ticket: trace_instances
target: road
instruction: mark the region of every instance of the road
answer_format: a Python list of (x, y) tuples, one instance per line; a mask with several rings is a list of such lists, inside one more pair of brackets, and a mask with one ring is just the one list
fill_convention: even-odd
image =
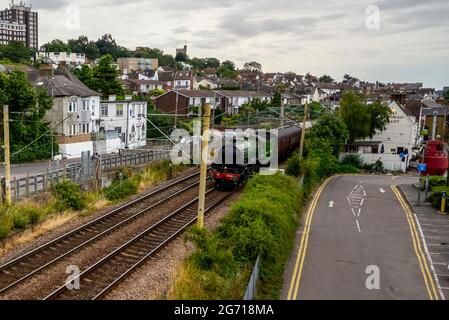
[(425, 254), (425, 249), (412, 216), (401, 194), (391, 186), (417, 182), (417, 178), (409, 177), (377, 176), (339, 176), (331, 179), (326, 186), (318, 192), (304, 218), (304, 224), (298, 235), (297, 247), (287, 270), (283, 293), (285, 299), (298, 300), (334, 300), (414, 300), (435, 299), (439, 298), (433, 275)]

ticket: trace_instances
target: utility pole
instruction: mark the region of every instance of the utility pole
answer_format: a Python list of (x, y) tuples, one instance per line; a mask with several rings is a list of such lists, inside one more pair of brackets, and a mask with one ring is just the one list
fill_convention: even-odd
[(284, 127), (285, 112), (285, 108), (284, 99), (282, 97), (282, 93), (281, 95), (281, 128)]
[(306, 125), (308, 117), (308, 102), (306, 102), (304, 112), (304, 117), (303, 126), (301, 132), (300, 151), (300, 160), (304, 159), (303, 158), (303, 154), (305, 138)]
[(176, 89), (176, 99), (175, 114), (175, 122), (174, 127), (177, 128), (177, 123), (178, 109), (179, 93), (178, 89), (177, 91)]
[(207, 170), (208, 148), (209, 131), (211, 114), (210, 105), (206, 103), (205, 108), (203, 124), (203, 132), (201, 142), (201, 155), (200, 178), (199, 195), (198, 218), (198, 226), (203, 229), (204, 225), (204, 220), (205, 204), (206, 190)]
[(5, 200), (6, 204), (11, 204), (11, 187), (10, 183), (11, 179), (10, 153), (10, 146), (9, 123), (9, 107), (4, 105), (3, 110), (3, 114), (4, 136), (4, 142), (5, 154), (4, 152), (5, 160)]

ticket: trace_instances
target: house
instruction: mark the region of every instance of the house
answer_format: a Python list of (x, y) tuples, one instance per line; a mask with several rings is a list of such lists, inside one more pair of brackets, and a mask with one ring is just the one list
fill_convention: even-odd
[(157, 70), (158, 68), (158, 59), (135, 58), (118, 58), (117, 61), (121, 74), (127, 74), (136, 71)]
[[(117, 100), (115, 95), (111, 95), (108, 100), (101, 100), (100, 105), (99, 130), (103, 136), (102, 143), (97, 143), (97, 148), (106, 153), (116, 152), (120, 149), (135, 149), (144, 147), (146, 145), (147, 129), (147, 123), (146, 119), (147, 109), (147, 101), (134, 101), (131, 96), (126, 96), (124, 100)], [(113, 144), (109, 140), (115, 141)]]
[[(372, 164), (379, 160), (383, 163), (384, 167), (388, 170), (395, 171), (404, 171), (408, 168), (411, 159), (412, 149), (416, 146), (417, 138), (419, 135), (419, 124), (416, 120), (415, 114), (406, 107), (392, 100), (388, 105), (391, 111), (390, 122), (382, 132), (377, 132), (372, 139), (364, 141), (357, 142), (347, 147), (347, 151), (351, 153), (359, 153), (365, 163)], [(401, 157), (401, 154), (406, 154), (409, 156)]]
[(164, 83), (163, 88), (163, 89), (167, 91), (173, 89), (174, 85), (174, 80), (175, 72), (173, 71), (158, 71), (157, 74), (157, 80)]
[(174, 76), (173, 83), (173, 88), (176, 90), (193, 90), (193, 73), (190, 71), (177, 71)]
[(282, 97), (284, 105), (288, 106), (289, 105), (301, 105), (305, 104), (305, 97), (306, 96), (293, 93), (286, 93), (282, 94)]
[(69, 66), (74, 67), (80, 66), (86, 64), (86, 58), (85, 54), (81, 53), (54, 52), (40, 52), (36, 53), (36, 60), (42, 60), (48, 63), (52, 64), (55, 69), (60, 65), (65, 65)]
[(211, 90), (217, 89), (220, 87), (220, 83), (216, 80), (208, 78), (198, 78), (200, 79), (195, 79), (193, 86), (193, 90), (200, 90), (203, 88), (208, 88)]
[(271, 102), (272, 98), (271, 94), (261, 91), (251, 91), (229, 90), (218, 90), (213, 91), (220, 96), (220, 105), (223, 111), (229, 115), (238, 114), (240, 109), (243, 105), (248, 103), (252, 101), (256, 98), (264, 101)]
[(49, 95), (53, 97), (53, 106), (46, 114), (44, 119), (50, 123), (54, 130), (61, 155), (65, 158), (76, 158), (81, 157), (81, 153), (85, 151), (90, 151), (92, 155), (94, 150), (92, 134), (98, 132), (99, 128), (100, 98), (101, 94), (90, 89), (86, 86), (73, 75), (68, 72), (57, 71), (60, 74), (42, 75), (34, 82), (35, 87), (42, 88), (46, 88)]
[(194, 114), (194, 108), (198, 107), (207, 103), (211, 104), (212, 108), (216, 107), (220, 107), (220, 96), (212, 91), (206, 90), (172, 90), (155, 98), (154, 100), (156, 109), (162, 111), (166, 113), (174, 114), (176, 113), (180, 116), (188, 117), (190, 115)]
[(164, 86), (164, 82), (152, 80), (142, 80), (132, 79), (128, 79), (124, 81), (126, 89), (131, 92), (135, 93), (137, 95), (141, 96), (145, 96), (151, 94), (155, 89), (163, 90)]

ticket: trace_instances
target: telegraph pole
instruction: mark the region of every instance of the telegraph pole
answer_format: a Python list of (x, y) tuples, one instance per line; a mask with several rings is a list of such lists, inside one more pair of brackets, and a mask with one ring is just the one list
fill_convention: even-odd
[(211, 114), (210, 105), (206, 103), (205, 108), (203, 126), (203, 132), (201, 142), (201, 155), (200, 178), (199, 195), (198, 218), (198, 226), (203, 229), (204, 226), (204, 220), (205, 204), (206, 190), (207, 170), (208, 148), (209, 131)]
[(284, 127), (285, 112), (285, 108), (284, 99), (282, 97), (282, 93), (281, 95), (281, 128)]
[(176, 89), (176, 99), (175, 114), (175, 122), (174, 127), (177, 128), (177, 123), (178, 109), (179, 93), (178, 89), (177, 91)]
[(308, 117), (308, 102), (306, 102), (304, 112), (304, 117), (303, 126), (301, 132), (300, 151), (300, 158), (302, 161), (303, 157), (303, 154), (305, 138), (306, 125)]
[(3, 114), (4, 136), (4, 142), (5, 154), (4, 152), (5, 160), (5, 200), (6, 204), (11, 204), (11, 187), (10, 183), (11, 179), (10, 153), (10, 146), (9, 123), (9, 107), (4, 105), (3, 110)]

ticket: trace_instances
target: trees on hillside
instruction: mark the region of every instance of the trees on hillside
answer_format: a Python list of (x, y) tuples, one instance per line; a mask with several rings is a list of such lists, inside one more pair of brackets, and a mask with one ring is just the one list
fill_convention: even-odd
[(331, 76), (324, 74), (326, 75), (321, 76), (319, 79), (320, 82), (325, 83), (333, 83), (334, 81), (334, 80)]
[(71, 51), (68, 45), (63, 41), (59, 39), (56, 39), (43, 45), (42, 46), (41, 48), (46, 52), (71, 52)]
[(20, 42), (14, 41), (10, 41), (9, 44), (0, 46), (0, 59), (6, 59), (12, 62), (17, 63), (30, 63), (33, 53), (30, 49), (26, 48), (24, 44)]
[(350, 143), (370, 137), (371, 138), (375, 135), (376, 131), (380, 131), (384, 130), (390, 119), (390, 109), (386, 106), (379, 103), (367, 104), (365, 97), (353, 92), (347, 92), (341, 97), (339, 115), (346, 125), (349, 131), (349, 141)]
[(71, 52), (80, 53), (84, 53), (88, 59), (93, 60), (94, 60), (98, 59), (100, 55), (100, 51), (94, 41), (89, 41), (89, 39), (85, 36), (79, 36), (78, 39), (72, 39), (68, 40), (67, 46), (68, 46)]

